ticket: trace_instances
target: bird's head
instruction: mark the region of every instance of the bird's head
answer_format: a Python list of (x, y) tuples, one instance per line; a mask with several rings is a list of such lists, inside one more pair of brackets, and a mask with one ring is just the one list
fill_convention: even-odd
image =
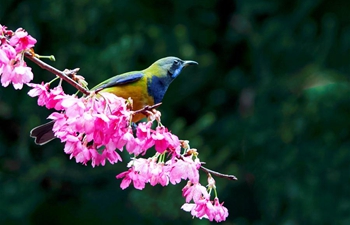
[(197, 62), (188, 60), (182, 60), (176, 57), (167, 57), (158, 60), (155, 62), (148, 68), (144, 71), (147, 75), (148, 79), (147, 80), (148, 92), (154, 99), (154, 104), (161, 102), (170, 84), (180, 73), (183, 68), (189, 65), (194, 65), (198, 64)]
[(160, 59), (155, 62), (150, 66), (153, 67), (158, 67), (163, 77), (164, 76), (165, 76), (171, 80), (175, 79), (180, 73), (184, 67), (188, 66), (189, 65), (197, 65), (198, 63), (194, 61), (188, 60), (182, 60), (176, 57), (166, 57), (161, 59)]

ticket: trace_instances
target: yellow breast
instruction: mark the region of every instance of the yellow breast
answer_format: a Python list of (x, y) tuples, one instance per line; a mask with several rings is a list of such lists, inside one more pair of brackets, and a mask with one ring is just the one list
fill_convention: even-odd
[[(148, 95), (146, 77), (136, 82), (108, 88), (101, 90), (101, 92), (107, 92), (112, 93), (119, 97), (126, 99), (130, 97), (133, 101), (133, 110), (135, 111), (143, 108), (147, 105), (152, 106), (154, 103), (154, 98)], [(136, 122), (140, 120), (145, 117), (145, 115), (141, 113), (137, 113), (139, 114), (135, 114), (132, 120), (134, 122)]]

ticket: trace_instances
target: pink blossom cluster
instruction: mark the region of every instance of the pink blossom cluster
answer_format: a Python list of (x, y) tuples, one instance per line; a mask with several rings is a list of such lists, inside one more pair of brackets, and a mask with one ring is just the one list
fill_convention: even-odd
[[(219, 197), (215, 196), (214, 201), (210, 201), (210, 193), (213, 188), (216, 196), (216, 188), (215, 185), (210, 185), (211, 181), (215, 180), (209, 175), (208, 184), (209, 194), (206, 188), (199, 183), (194, 183), (190, 181), (187, 184), (182, 190), (183, 195), (186, 199), (186, 203), (181, 207), (184, 211), (190, 212), (192, 216), (202, 219), (203, 218), (209, 219), (211, 221), (215, 220), (217, 222), (225, 221), (228, 216), (228, 212), (227, 208), (223, 206), (223, 203), (220, 203), (218, 198)], [(194, 203), (188, 203), (192, 201)]]
[(133, 134), (133, 129), (130, 122), (134, 113), (127, 109), (126, 100), (109, 93), (101, 92), (97, 94), (93, 92), (88, 96), (79, 97), (65, 94), (61, 85), (49, 90), (49, 84), (28, 84), (32, 89), (27, 93), (32, 97), (38, 97), (38, 105), (44, 106), (49, 109), (53, 108), (61, 111), (52, 113), (48, 118), (55, 122), (53, 129), (55, 136), (65, 143), (65, 152), (76, 159), (77, 162), (85, 164), (91, 160), (92, 166), (105, 165), (106, 158), (112, 164), (122, 160), (116, 150), (122, 151), (124, 148), (131, 154), (138, 155), (145, 154), (147, 150), (154, 146), (156, 151), (161, 154), (167, 151), (177, 157), (180, 153), (180, 142), (178, 137), (169, 132), (167, 128), (159, 126), (154, 129), (151, 128), (153, 121), (158, 118), (154, 115), (150, 121), (138, 124), (136, 128), (136, 135)]
[(115, 150), (118, 149), (122, 150), (127, 141), (130, 128), (128, 122), (130, 118), (130, 111), (126, 110), (126, 104), (124, 99), (109, 93), (102, 93), (96, 94), (92, 92), (89, 96), (79, 97), (72, 95), (65, 94), (61, 85), (49, 90), (49, 84), (29, 84), (32, 89), (27, 93), (32, 97), (38, 97), (38, 104), (47, 107), (48, 109), (53, 108), (61, 111), (52, 113), (48, 118), (54, 121), (53, 131), (56, 137), (66, 144), (64, 148), (65, 153), (70, 154), (70, 158), (75, 158), (76, 162), (86, 164), (91, 160), (92, 166), (105, 165), (106, 159), (112, 164), (122, 160), (120, 156)]
[(40, 106), (44, 106), (49, 109), (54, 109), (58, 111), (63, 110), (61, 103), (63, 96), (66, 96), (62, 88), (62, 86), (58, 86), (52, 89), (48, 89), (50, 88), (50, 84), (48, 83), (44, 84), (43, 82), (42, 84), (28, 83), (27, 85), (32, 88), (28, 93), (29, 96), (34, 97), (38, 97), (37, 104)]
[[(80, 96), (66, 94), (60, 85), (50, 89), (51, 83), (43, 83), (39, 84), (29, 83), (33, 78), (33, 74), (31, 70), (23, 59), (25, 52), (34, 47), (36, 40), (27, 33), (24, 29), (20, 28), (13, 32), (0, 24), (0, 83), (5, 87), (11, 84), (17, 89), (22, 89), (24, 83), (32, 88), (27, 94), (32, 97), (38, 97), (37, 104), (56, 111), (47, 117), (53, 121), (53, 134), (64, 143), (64, 152), (79, 163), (86, 165), (90, 162), (93, 167), (106, 164), (106, 160), (112, 164), (123, 161), (119, 153), (125, 150), (134, 156), (128, 164), (128, 170), (117, 175), (116, 178), (122, 179), (120, 187), (124, 189), (132, 185), (137, 189), (142, 190), (148, 182), (152, 186), (159, 184), (163, 186), (179, 183), (183, 180), (187, 180), (187, 184), (182, 190), (182, 194), (185, 199), (185, 203), (181, 208), (185, 211), (190, 212), (193, 217), (219, 222), (226, 220), (229, 212), (218, 199), (214, 180), (209, 173), (208, 184), (206, 188), (199, 183), (199, 172), (202, 163), (198, 157), (198, 153), (195, 149), (191, 149), (187, 141), (182, 141), (160, 123), (160, 112), (154, 110), (149, 113), (147, 122), (140, 122), (135, 126), (131, 123), (133, 115), (137, 112), (130, 111), (130, 101), (125, 100), (110, 93), (102, 92), (96, 93), (92, 90), (89, 95)], [(153, 156), (148, 158), (143, 157), (153, 147), (155, 151)], [(214, 200), (209, 200), (213, 189), (215, 194)]]
[(33, 79), (33, 74), (31, 68), (27, 66), (26, 62), (23, 59), (24, 52), (35, 46), (36, 40), (25, 31), (24, 29), (20, 28), (15, 31), (7, 30), (7, 27), (0, 25), (0, 81), (3, 87), (7, 87), (11, 82), (15, 89), (22, 89), (23, 85), (29, 82)]
[(147, 159), (143, 158), (135, 158), (131, 160), (128, 164), (129, 170), (121, 173), (115, 177), (118, 178), (123, 178), (121, 185), (120, 185), (122, 189), (127, 188), (132, 182), (135, 188), (141, 190), (144, 188), (146, 183), (150, 183), (153, 187), (157, 184), (164, 186), (168, 185), (169, 183), (174, 184), (180, 183), (181, 179), (188, 180), (195, 182), (199, 182), (199, 169), (201, 164), (198, 158), (196, 157), (193, 159), (191, 155), (186, 157), (177, 157), (172, 154), (172, 158), (166, 162), (164, 162), (164, 154), (156, 154), (156, 155)]
[[(199, 171), (201, 164), (196, 150), (190, 148), (188, 141), (180, 141), (178, 137), (170, 132), (160, 122), (160, 113), (156, 111), (150, 114), (147, 122), (141, 122), (133, 129), (130, 122), (134, 113), (128, 109), (127, 101), (112, 94), (103, 92), (97, 93), (92, 92), (87, 96), (80, 97), (65, 94), (61, 86), (50, 89), (50, 84), (28, 84), (32, 89), (27, 93), (32, 97), (38, 97), (38, 104), (50, 108), (61, 111), (52, 113), (48, 118), (54, 121), (53, 129), (55, 136), (65, 143), (64, 152), (70, 154), (70, 158), (75, 158), (76, 162), (86, 164), (91, 161), (92, 166), (105, 165), (106, 159), (112, 164), (122, 160), (118, 152), (124, 149), (135, 157), (128, 163), (128, 170), (117, 175), (116, 178), (122, 179), (121, 188), (125, 189), (132, 184), (137, 189), (142, 190), (148, 182), (152, 186), (159, 184), (163, 186), (180, 183), (182, 179), (189, 181), (183, 189), (183, 195), (187, 201), (181, 208), (191, 213), (194, 217), (203, 218), (219, 222), (225, 220), (228, 215), (228, 211), (218, 199), (215, 192), (215, 197), (213, 201), (210, 200), (210, 191), (215, 188), (215, 182), (212, 178), (208, 180), (209, 193), (206, 188), (199, 183)], [(153, 146), (155, 150), (154, 156), (147, 158), (141, 157)], [(156, 127), (152, 128), (154, 122), (158, 122)]]
[(223, 206), (223, 203), (220, 203), (217, 195), (212, 202), (210, 199), (210, 193), (212, 189), (215, 189), (215, 196), (216, 194), (215, 180), (209, 175), (208, 186), (209, 191), (199, 183), (199, 170), (201, 163), (196, 153), (193, 149), (188, 149), (183, 155), (171, 158), (171, 159), (164, 163), (163, 158), (164, 160), (163, 154), (157, 154), (154, 156), (147, 159), (143, 158), (133, 158), (128, 164), (129, 170), (121, 173), (116, 176), (116, 178), (123, 178), (120, 186), (123, 190), (132, 183), (135, 188), (141, 190), (144, 188), (146, 183), (150, 183), (153, 187), (157, 184), (164, 186), (168, 185), (170, 183), (174, 184), (178, 183), (182, 180), (188, 180), (187, 184), (182, 190), (186, 203), (181, 207), (183, 210), (191, 213), (193, 217), (209, 219), (211, 221), (215, 220), (217, 222), (225, 221), (228, 216), (228, 212), (227, 208)]

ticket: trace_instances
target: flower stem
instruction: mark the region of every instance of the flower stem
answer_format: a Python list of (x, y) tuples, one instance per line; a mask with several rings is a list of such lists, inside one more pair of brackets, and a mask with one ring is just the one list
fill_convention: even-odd
[(55, 57), (52, 55), (48, 56), (44, 56), (36, 54), (34, 55), (35, 57), (41, 59), (39, 58), (45, 59), (49, 59), (51, 61), (55, 61)]

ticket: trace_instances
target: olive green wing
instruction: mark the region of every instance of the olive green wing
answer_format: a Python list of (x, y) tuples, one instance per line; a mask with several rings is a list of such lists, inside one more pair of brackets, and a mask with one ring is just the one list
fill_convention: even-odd
[(100, 90), (111, 87), (122, 85), (135, 82), (141, 79), (144, 75), (142, 72), (138, 71), (136, 72), (129, 72), (124, 74), (118, 75), (115, 76), (104, 81), (93, 88), (90, 90)]

